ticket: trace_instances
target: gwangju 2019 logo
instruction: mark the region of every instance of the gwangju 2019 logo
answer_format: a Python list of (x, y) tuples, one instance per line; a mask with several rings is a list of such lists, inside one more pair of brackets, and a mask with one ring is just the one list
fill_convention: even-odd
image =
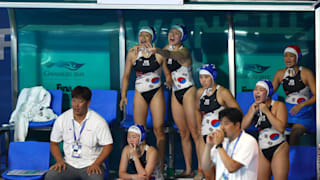
[(56, 71), (45, 70), (43, 73), (43, 75), (49, 77), (49, 76), (54, 77), (73, 77), (82, 78), (85, 76), (85, 72), (78, 71), (81, 67), (85, 65), (85, 63), (78, 63), (71, 61), (59, 61), (55, 62), (48, 62), (41, 64), (45, 67), (49, 69), (53, 67), (57, 67), (61, 69), (57, 71), (57, 69), (55, 69)]
[(53, 67), (54, 66), (67, 69), (72, 71), (76, 71), (81, 68), (84, 64), (85, 63), (80, 64), (82, 63), (78, 63), (71, 61), (59, 61), (55, 62), (48, 62), (43, 65), (49, 68)]
[(253, 72), (258, 73), (262, 73), (266, 71), (270, 66), (264, 66), (257, 64), (245, 64), (244, 66), (244, 70), (252, 71)]
[(258, 81), (256, 80), (266, 79), (270, 79), (271, 75), (270, 74), (266, 72), (270, 67), (271, 66), (265, 66), (257, 64), (244, 64), (243, 68), (242, 66), (236, 67), (240, 70), (237, 70), (237, 78), (245, 80), (246, 82), (249, 80)]
[(11, 46), (10, 37), (10, 28), (0, 28), (0, 60), (4, 60), (5, 59), (4, 54), (4, 50), (6, 47), (10, 47)]

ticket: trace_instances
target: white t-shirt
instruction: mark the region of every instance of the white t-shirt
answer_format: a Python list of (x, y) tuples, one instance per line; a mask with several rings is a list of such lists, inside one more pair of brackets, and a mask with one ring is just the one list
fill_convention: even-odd
[[(242, 134), (234, 150), (234, 147), (236, 143), (237, 139), (234, 139), (229, 145), (227, 154), (231, 157), (232, 151), (233, 151), (232, 159), (238, 162), (244, 166), (235, 172), (229, 173), (221, 159), (218, 151), (214, 146), (211, 150), (211, 159), (214, 164), (216, 164), (216, 179), (220, 179), (224, 171), (228, 176), (228, 180), (256, 180), (258, 172), (258, 158), (259, 150), (258, 145), (255, 139), (250, 135), (242, 131)], [(224, 138), (223, 147), (226, 151), (227, 146), (229, 142), (228, 138)]]
[[(59, 142), (63, 141), (64, 158), (67, 163), (72, 166), (76, 168), (81, 168), (89, 166), (95, 161), (100, 154), (102, 150), (104, 145), (112, 144), (113, 142), (112, 136), (108, 125), (106, 122), (106, 120), (97, 113), (90, 109), (88, 111), (85, 119), (79, 124), (78, 122), (73, 120), (73, 110), (70, 109), (57, 118), (54, 124), (51, 134), (50, 140), (54, 142)], [(80, 130), (83, 125), (86, 120), (86, 122), (80, 137), (80, 142), (82, 146), (80, 158), (76, 158), (72, 157), (73, 150), (72, 146), (74, 143), (74, 131), (77, 139), (79, 138)], [(73, 128), (73, 121), (74, 121), (74, 128)]]

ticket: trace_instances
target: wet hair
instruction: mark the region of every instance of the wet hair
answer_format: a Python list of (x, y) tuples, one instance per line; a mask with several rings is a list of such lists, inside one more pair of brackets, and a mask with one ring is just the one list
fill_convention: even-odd
[(226, 117), (232, 122), (235, 124), (238, 122), (241, 124), (243, 116), (240, 110), (236, 108), (227, 108), (223, 109), (223, 110), (219, 112), (219, 118), (220, 122), (224, 117)]
[(90, 101), (92, 95), (91, 91), (88, 87), (82, 86), (77, 86), (72, 90), (71, 95), (71, 97), (74, 98), (81, 98), (87, 101)]

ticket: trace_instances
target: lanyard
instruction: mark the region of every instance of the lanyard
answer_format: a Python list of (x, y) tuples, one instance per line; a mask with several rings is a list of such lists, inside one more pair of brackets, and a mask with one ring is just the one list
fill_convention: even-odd
[(80, 142), (80, 137), (83, 130), (86, 124), (86, 120), (84, 121), (82, 126), (81, 127), (78, 139), (76, 137), (75, 128), (74, 121), (76, 120), (73, 119), (72, 123), (73, 125), (74, 139), (75, 142)]
[[(239, 140), (241, 136), (243, 131), (241, 131), (236, 141), (231, 154), (231, 160), (233, 155), (233, 154)], [(228, 148), (230, 143), (227, 144), (226, 152), (228, 152)]]

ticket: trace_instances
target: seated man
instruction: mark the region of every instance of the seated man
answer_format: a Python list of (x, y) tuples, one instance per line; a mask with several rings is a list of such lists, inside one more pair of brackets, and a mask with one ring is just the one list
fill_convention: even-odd
[[(91, 97), (91, 91), (86, 87), (76, 86), (71, 93), (72, 99), (72, 109), (65, 112), (60, 116), (56, 120), (52, 130), (50, 139), (51, 143), (50, 147), (52, 155), (54, 156), (57, 162), (51, 166), (45, 177), (46, 180), (73, 179), (80, 179), (84, 180), (99, 179), (103, 180), (105, 168), (104, 162), (112, 150), (113, 140), (108, 125), (103, 117), (92, 110), (88, 109)], [(63, 140), (63, 148), (65, 156), (63, 160), (59, 147), (59, 143)]]
[(241, 129), (242, 113), (238, 109), (234, 108), (227, 108), (219, 112), (220, 128), (208, 135), (206, 140), (206, 144), (202, 155), (201, 168), (207, 170), (211, 168), (216, 164), (216, 179), (243, 180), (253, 179), (257, 179), (258, 169), (258, 145), (255, 139), (250, 135)]

